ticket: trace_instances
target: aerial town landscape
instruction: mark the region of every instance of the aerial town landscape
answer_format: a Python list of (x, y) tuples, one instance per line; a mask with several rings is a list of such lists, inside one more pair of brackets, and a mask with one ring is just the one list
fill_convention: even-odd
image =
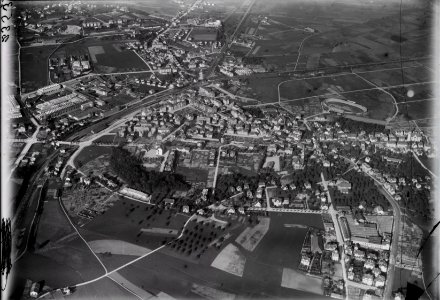
[[(429, 234), (438, 217), (434, 201), (434, 162), (438, 155), (434, 142), (433, 73), (430, 43), (433, 17), (431, 0), (416, 1), (280, 0), (142, 0), (136, 1), (16, 1), (13, 10), (15, 36), (8, 41), (13, 44), (11, 93), (2, 101), (8, 112), (8, 179), (10, 190), (12, 268), (9, 277), (7, 299), (241, 299), (270, 298), (285, 299), (439, 299), (438, 266), (433, 259), (437, 250)], [(413, 289), (422, 291), (414, 298)]]

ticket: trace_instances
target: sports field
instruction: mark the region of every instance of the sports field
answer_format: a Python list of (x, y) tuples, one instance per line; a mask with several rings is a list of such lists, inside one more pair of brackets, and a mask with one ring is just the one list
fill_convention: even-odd
[(81, 56), (87, 55), (95, 72), (100, 73), (126, 72), (131, 71), (144, 71), (149, 69), (142, 59), (132, 50), (124, 49), (124, 43), (116, 41), (103, 40), (99, 39), (86, 38), (74, 43), (62, 45), (51, 57), (68, 57), (72, 55)]

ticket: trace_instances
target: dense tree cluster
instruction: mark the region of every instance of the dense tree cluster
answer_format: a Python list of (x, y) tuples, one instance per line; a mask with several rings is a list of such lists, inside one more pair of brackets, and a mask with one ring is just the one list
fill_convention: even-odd
[(166, 173), (160, 173), (156, 171), (149, 171), (144, 168), (140, 159), (132, 156), (130, 152), (120, 147), (117, 147), (113, 149), (110, 160), (110, 166), (117, 175), (119, 177), (129, 184), (130, 187), (144, 192), (149, 194), (153, 194), (153, 192), (160, 193), (167, 193), (173, 190), (183, 190), (188, 189), (189, 185), (184, 180), (182, 176), (178, 174)]
[(354, 133), (358, 133), (364, 130), (367, 134), (379, 132), (387, 132), (384, 125), (375, 124), (362, 122), (355, 121), (350, 119), (344, 118), (341, 117), (336, 120), (340, 125), (342, 130), (347, 130), (350, 132)]
[(426, 189), (418, 189), (412, 186), (403, 187), (401, 195), (402, 199), (400, 204), (402, 208), (408, 210), (408, 214), (412, 216), (417, 216), (422, 217), (426, 220), (430, 218), (431, 214), (429, 199), (431, 198), (430, 191)]
[(365, 202), (368, 207), (374, 207), (378, 205), (382, 206), (386, 210), (390, 205), (388, 201), (385, 197), (379, 190), (372, 179), (362, 174), (353, 170), (344, 175), (344, 178), (349, 181), (352, 185), (351, 192), (347, 194), (343, 194), (335, 189), (331, 189), (332, 198), (336, 205), (347, 205), (353, 207), (358, 206), (361, 202)]

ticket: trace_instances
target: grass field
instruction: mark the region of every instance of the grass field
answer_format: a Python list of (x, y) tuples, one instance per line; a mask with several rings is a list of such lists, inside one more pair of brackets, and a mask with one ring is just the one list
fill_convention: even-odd
[(56, 46), (41, 46), (39, 47), (35, 47), (25, 48), (21, 50), (20, 61), (21, 59), (21, 78), (22, 92), (24, 93), (36, 90), (41, 87), (48, 85), (48, 58), (52, 51), (55, 50)]
[(112, 147), (101, 146), (97, 146), (93, 145), (91, 146), (85, 147), (75, 158), (73, 163), (76, 168), (80, 168), (88, 163), (93, 160), (103, 155), (107, 155), (111, 154), (112, 150)]
[(111, 254), (126, 255), (137, 256), (141, 256), (150, 252), (151, 250), (147, 248), (143, 247), (130, 243), (118, 240), (94, 240), (88, 242), (90, 246), (95, 253), (103, 253), (110, 252)]

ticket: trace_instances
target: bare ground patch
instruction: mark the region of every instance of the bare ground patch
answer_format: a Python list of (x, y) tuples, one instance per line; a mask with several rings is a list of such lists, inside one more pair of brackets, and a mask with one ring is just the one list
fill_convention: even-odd
[(232, 244), (228, 244), (220, 253), (211, 264), (212, 267), (216, 268), (229, 273), (237, 276), (242, 277), (243, 275), (246, 259), (245, 257), (236, 246)]
[(270, 218), (261, 218), (259, 224), (253, 227), (248, 227), (237, 237), (236, 242), (240, 245), (245, 249), (252, 252), (258, 245), (267, 232), (269, 228), (270, 222)]

